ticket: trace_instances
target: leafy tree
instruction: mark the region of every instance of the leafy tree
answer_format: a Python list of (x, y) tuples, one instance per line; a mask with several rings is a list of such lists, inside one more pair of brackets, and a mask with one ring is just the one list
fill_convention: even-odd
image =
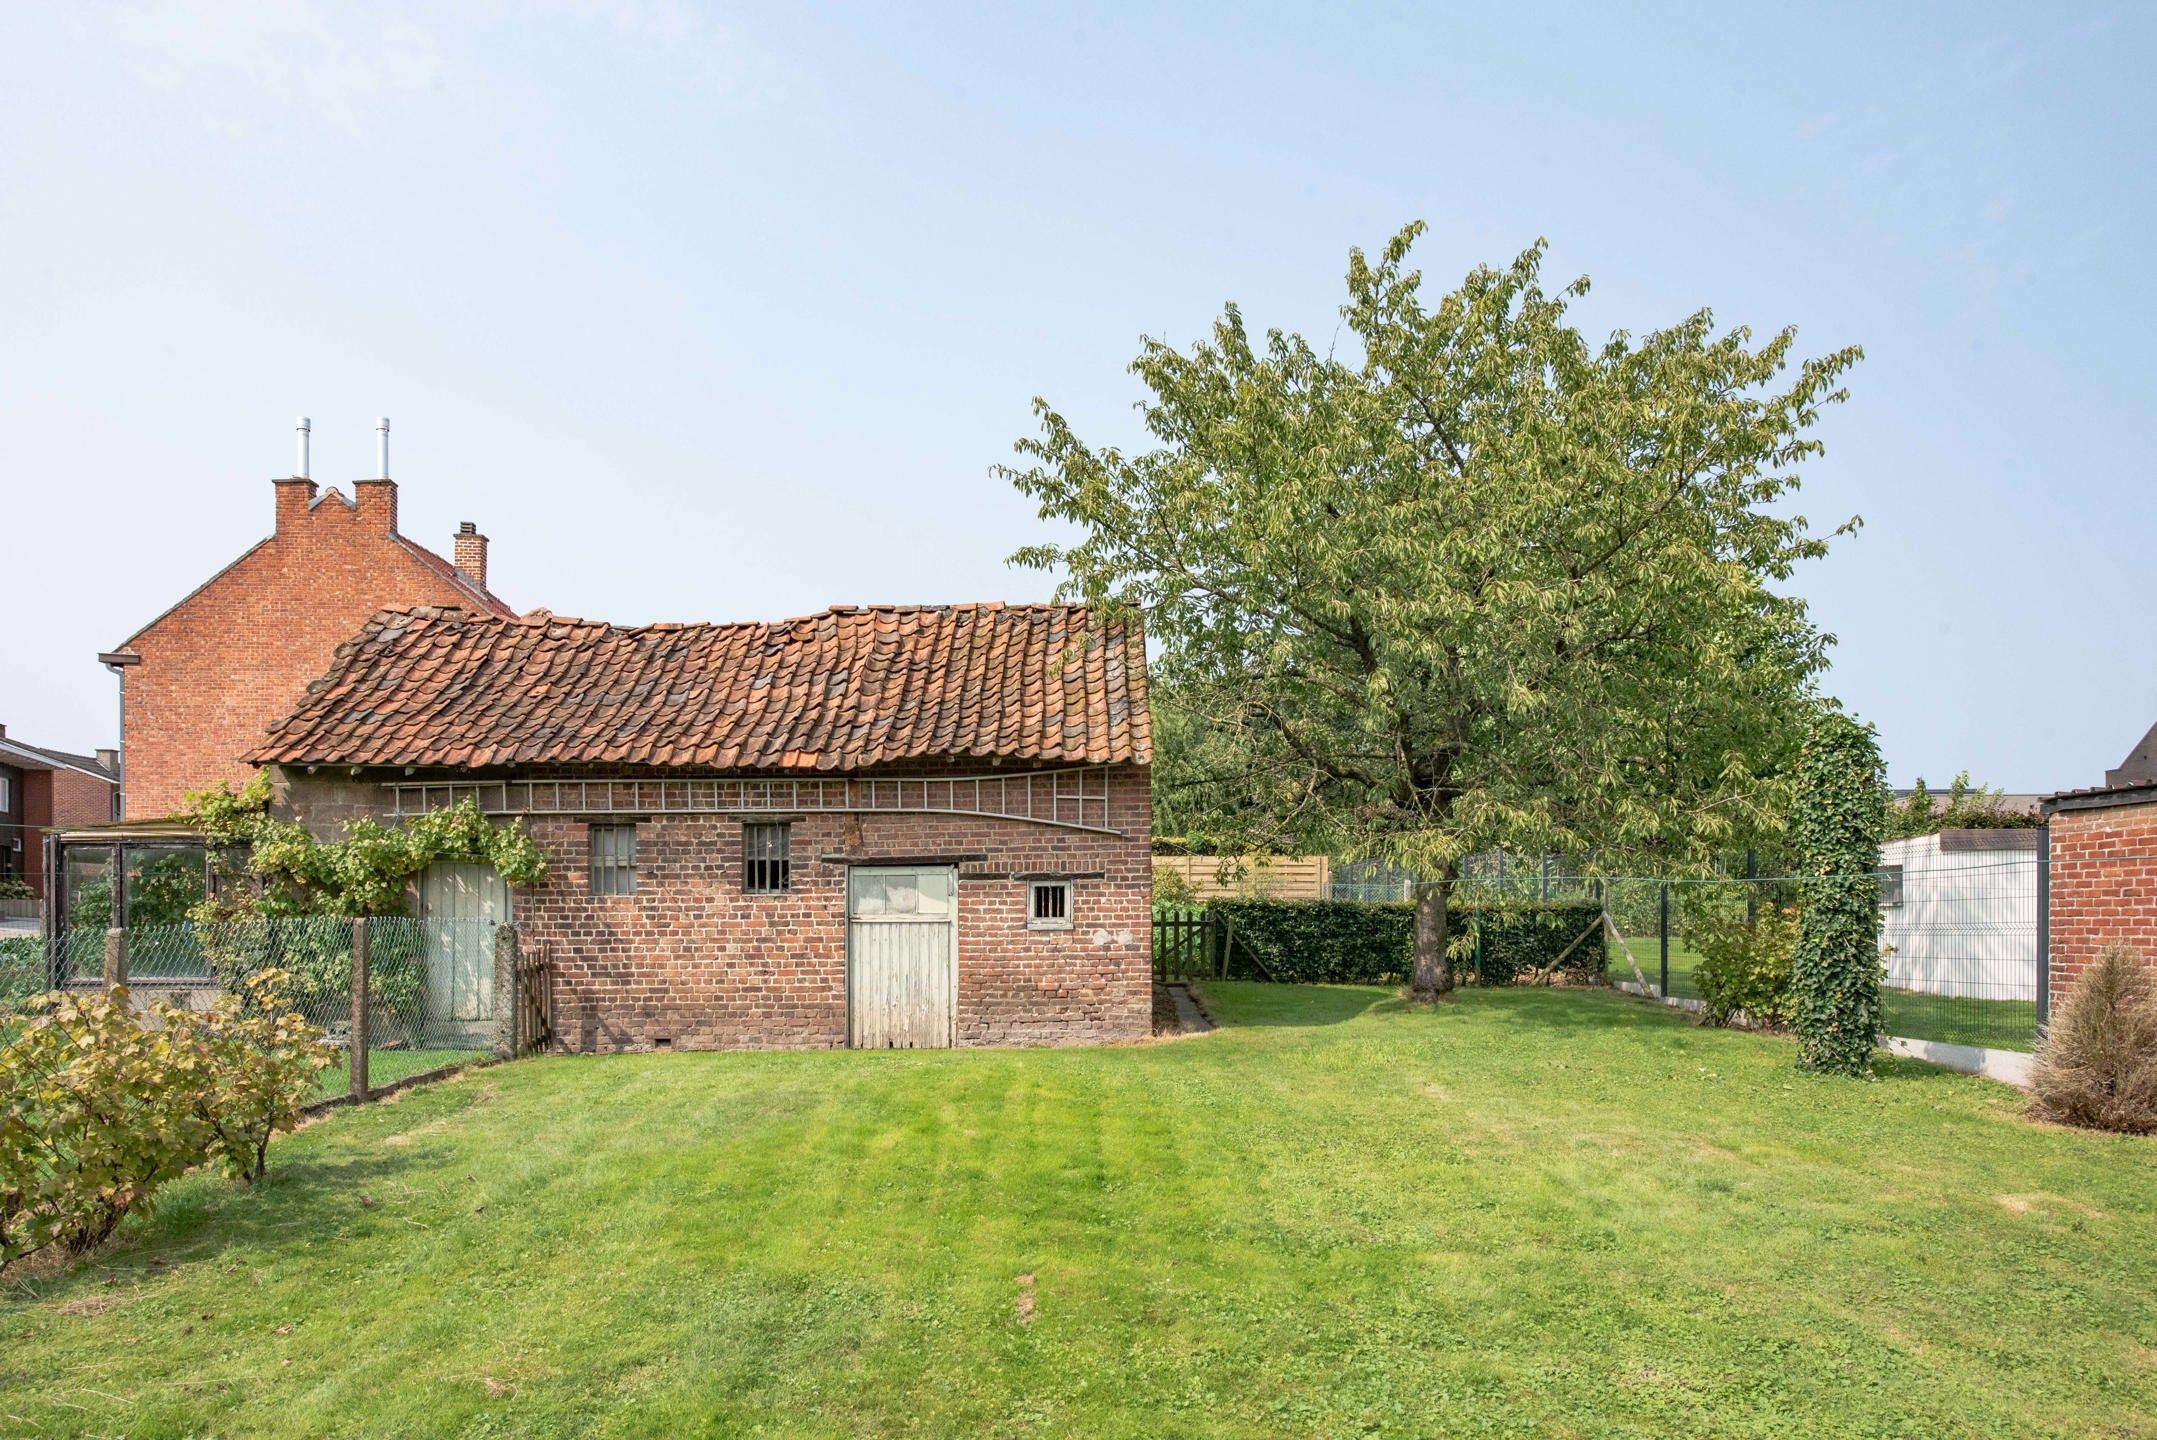
[(1671, 864), (1773, 833), (1778, 792), (1826, 645), (1798, 600), (1771, 588), (1827, 542), (1781, 508), (1820, 442), (1806, 437), (1858, 350), (1793, 363), (1789, 329), (1754, 347), (1746, 329), (1718, 333), (1704, 309), (1668, 328), (1593, 344), (1566, 319), (1586, 280), (1546, 293), (1540, 245), (1429, 303), (1407, 257), (1421, 226), (1408, 227), (1374, 261), (1351, 252), (1342, 355), (1275, 329), (1255, 342), (1235, 306), (1187, 353), (1149, 339), (1133, 368), (1151, 393), (1140, 409), (1157, 446), (1137, 454), (1085, 444), (1057, 411), (1036, 400), (1041, 434), (1017, 445), (1028, 465), (1002, 471), (1050, 517), (1081, 526), (1076, 544), (1027, 547), (1018, 562), (1066, 571), (1064, 591), (1111, 610), (1143, 612), (1160, 652), (1153, 668), (1165, 725), (1158, 773), (1187, 824), (1241, 850), (1324, 849), (1351, 859), (1377, 856), (1422, 874), (1413, 987), (1424, 998), (1452, 988), (1445, 906), (1464, 855), (1495, 847), (1526, 854), (1652, 853)]

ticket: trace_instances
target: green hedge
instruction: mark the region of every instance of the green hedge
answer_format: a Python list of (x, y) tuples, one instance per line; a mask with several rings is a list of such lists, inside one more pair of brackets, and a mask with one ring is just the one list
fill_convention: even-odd
[[(1208, 908), (1230, 928), (1233, 938), (1229, 967), (1230, 976), (1293, 983), (1398, 983), (1407, 980), (1412, 964), (1415, 910), (1412, 904), (1339, 901), (1221, 900)], [(1523, 970), (1550, 966), (1602, 913), (1594, 904), (1557, 903), (1490, 909), (1451, 908), (1451, 933), (1471, 933), (1478, 941), (1471, 957), (1460, 964), (1460, 972), (1492, 984), (1509, 983)], [(1564, 966), (1567, 972), (1593, 976), (1602, 972), (1607, 952), (1600, 938), (1592, 936), (1573, 949)]]

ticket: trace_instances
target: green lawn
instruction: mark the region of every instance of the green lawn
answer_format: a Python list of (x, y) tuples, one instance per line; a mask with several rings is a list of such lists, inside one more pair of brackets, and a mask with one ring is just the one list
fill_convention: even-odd
[[(1886, 1033), (1899, 1037), (2030, 1052), (2036, 1043), (2036, 1008), (2034, 1002), (1941, 996), (1885, 987), (1882, 993)], [(1673, 938), (1670, 948), (1670, 994), (1677, 997), (1700, 998), (1694, 974), (1701, 957), (1681, 940)], [(1657, 938), (1652, 932), (1644, 939), (1633, 937), (1633, 952), (1649, 984), (1658, 983), (1660, 955)], [(1631, 980), (1632, 972), (1619, 948), (1612, 944), (1606, 973), (1612, 981)]]
[(1869, 1084), (1799, 1076), (1786, 1040), (1710, 1029), (1613, 993), (1496, 989), (1416, 1014), (1379, 989), (1211, 985), (1223, 1031), (1164, 1044), (1089, 1051), (669, 1055), (520, 1061), (331, 1116), (278, 1144), (259, 1192), (196, 1177), (106, 1252), (62, 1275), (20, 1279), (0, 1302), (0, 1434), (183, 1435), (2015, 1435), (2157, 1436), (2157, 1143), (2035, 1127), (2009, 1088), (1897, 1061)]

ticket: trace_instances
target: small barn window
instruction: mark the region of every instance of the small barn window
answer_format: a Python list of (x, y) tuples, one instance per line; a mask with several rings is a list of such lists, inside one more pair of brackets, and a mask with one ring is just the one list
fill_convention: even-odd
[(1069, 880), (1035, 881), (1029, 883), (1028, 929), (1067, 929), (1072, 927), (1072, 909), (1073, 887)]
[(1879, 903), (1884, 908), (1900, 907), (1904, 902), (1903, 865), (1884, 865), (1879, 872)]
[(791, 826), (783, 823), (755, 823), (744, 825), (744, 863), (743, 888), (746, 893), (783, 893), (791, 890), (790, 844)]
[(593, 895), (630, 895), (635, 893), (635, 827), (631, 825), (595, 825), (590, 827), (590, 888)]

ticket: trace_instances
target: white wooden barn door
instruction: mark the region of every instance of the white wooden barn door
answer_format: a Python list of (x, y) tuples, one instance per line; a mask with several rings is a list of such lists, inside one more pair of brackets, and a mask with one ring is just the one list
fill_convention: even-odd
[(429, 866), (419, 879), (420, 914), (426, 949), (426, 1018), (429, 1044), (451, 1044), (483, 1038), (493, 1019), (494, 931), (510, 919), (508, 886), (490, 866), (479, 863), (442, 861)]
[(956, 1008), (956, 872), (949, 868), (855, 867), (848, 873), (848, 967), (849, 1043), (856, 1048), (940, 1048), (954, 1045)]

